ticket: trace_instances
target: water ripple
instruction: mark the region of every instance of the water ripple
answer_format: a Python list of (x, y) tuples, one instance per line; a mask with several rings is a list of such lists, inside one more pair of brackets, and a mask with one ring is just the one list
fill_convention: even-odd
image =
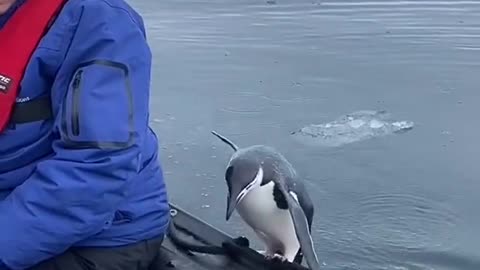
[(402, 250), (439, 250), (448, 251), (452, 249), (454, 244), (455, 231), (463, 220), (451, 209), (442, 203), (423, 197), (417, 196), (410, 194), (376, 194), (362, 198), (355, 212), (355, 223), (361, 233), (357, 235), (363, 240), (361, 241), (370, 242), (365, 239), (372, 239), (373, 234), (378, 239), (382, 239), (383, 244)]

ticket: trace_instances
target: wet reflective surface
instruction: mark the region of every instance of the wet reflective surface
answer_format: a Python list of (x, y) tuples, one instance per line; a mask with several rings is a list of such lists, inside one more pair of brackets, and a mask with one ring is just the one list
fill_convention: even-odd
[[(267, 1), (133, 0), (129, 2), (144, 15), (155, 60), (151, 106), (152, 128), (158, 132), (162, 149), (162, 160), (172, 201), (224, 231), (237, 235), (243, 234), (256, 239), (236, 214), (230, 222), (225, 222), (226, 186), (222, 176), (232, 150), (209, 133), (213, 129), (227, 136), (241, 146), (260, 143), (272, 145), (286, 156), (304, 178), (316, 206), (313, 237), (324, 269), (436, 269), (480, 269), (480, 179), (479, 110), (480, 98), (480, 1), (327, 1), (283, 0)], [(308, 126), (330, 123), (348, 114), (360, 111), (388, 111), (393, 121), (411, 121), (415, 126), (406, 132), (384, 136), (369, 136), (337, 145), (309, 144), (297, 140), (291, 133)]]

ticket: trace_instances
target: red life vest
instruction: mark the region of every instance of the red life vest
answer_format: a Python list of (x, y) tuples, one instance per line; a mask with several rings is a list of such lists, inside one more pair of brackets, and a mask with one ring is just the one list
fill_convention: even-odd
[(30, 109), (38, 107), (44, 107), (45, 103), (45, 99), (41, 102), (36, 101), (28, 104), (21, 104), (17, 113), (15, 104), (20, 88), (20, 84), (29, 61), (38, 44), (63, 6), (66, 0), (28, 0), (18, 8), (13, 15), (0, 30), (0, 51), (3, 52), (2, 59), (0, 63), (0, 133), (6, 128), (14, 117), (20, 122), (24, 122), (35, 121), (38, 116), (34, 116), (35, 113), (29, 113)]

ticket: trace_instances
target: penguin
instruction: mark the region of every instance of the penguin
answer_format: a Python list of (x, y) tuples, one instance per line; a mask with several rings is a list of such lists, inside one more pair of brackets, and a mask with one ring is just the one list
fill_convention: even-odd
[(293, 262), (301, 264), (303, 256), (311, 270), (320, 270), (319, 261), (313, 245), (311, 230), (314, 213), (314, 206), (306, 189), (293, 167), (282, 154), (272, 147), (264, 145), (255, 145), (243, 148), (239, 147), (230, 140), (215, 131), (210, 132), (231, 147), (234, 151), (226, 167), (225, 178), (228, 190), (226, 212), (226, 220), (229, 221), (235, 209), (240, 216), (252, 229), (265, 245), (266, 249), (262, 254), (268, 259), (278, 258), (284, 261)]

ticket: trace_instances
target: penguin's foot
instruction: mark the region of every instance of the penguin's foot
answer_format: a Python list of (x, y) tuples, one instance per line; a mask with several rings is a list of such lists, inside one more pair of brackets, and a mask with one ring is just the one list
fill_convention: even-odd
[(267, 251), (265, 250), (257, 250), (257, 252), (264, 256), (266, 256)]
[(274, 254), (274, 253), (268, 250), (257, 250), (258, 253), (266, 257), (270, 257), (268, 256), (272, 257)]
[(277, 253), (276, 253), (272, 255), (265, 255), (266, 259), (271, 260), (277, 260), (281, 262), (287, 262), (288, 260), (287, 258), (282, 255), (281, 255)]

